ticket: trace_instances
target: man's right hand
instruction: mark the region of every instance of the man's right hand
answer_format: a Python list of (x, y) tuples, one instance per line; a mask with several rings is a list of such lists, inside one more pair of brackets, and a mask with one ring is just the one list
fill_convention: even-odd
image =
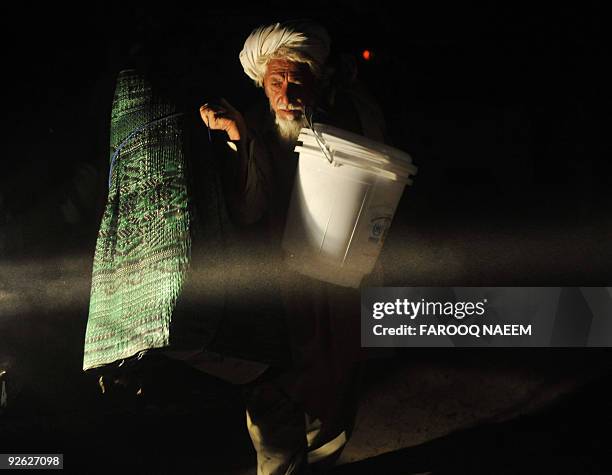
[(230, 140), (239, 140), (246, 135), (246, 125), (241, 113), (224, 99), (220, 99), (219, 104), (205, 104), (200, 107), (200, 112), (202, 119), (206, 126), (213, 130), (220, 130), (226, 132)]

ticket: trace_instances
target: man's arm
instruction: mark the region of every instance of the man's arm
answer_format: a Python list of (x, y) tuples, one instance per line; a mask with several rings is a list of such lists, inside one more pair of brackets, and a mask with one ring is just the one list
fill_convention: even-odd
[(203, 104), (200, 108), (200, 113), (203, 121), (210, 129), (224, 131), (228, 134), (228, 148), (227, 159), (224, 165), (224, 179), (228, 202), (232, 216), (238, 223), (247, 225), (254, 223), (263, 217), (267, 204), (267, 181), (260, 165), (263, 160), (256, 159), (266, 153), (259, 142), (247, 128), (246, 123), (241, 113), (222, 98), (220, 105)]

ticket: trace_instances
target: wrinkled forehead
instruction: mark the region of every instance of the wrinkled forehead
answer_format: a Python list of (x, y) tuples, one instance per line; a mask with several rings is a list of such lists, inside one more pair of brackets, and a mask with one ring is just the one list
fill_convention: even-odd
[(292, 61), (283, 59), (271, 59), (268, 63), (264, 79), (273, 76), (278, 76), (311, 80), (313, 76), (309, 66), (305, 63)]

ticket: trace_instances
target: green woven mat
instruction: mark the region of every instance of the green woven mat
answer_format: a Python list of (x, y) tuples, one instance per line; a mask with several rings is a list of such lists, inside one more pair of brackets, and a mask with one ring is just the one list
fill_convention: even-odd
[(168, 346), (171, 317), (189, 265), (191, 245), (187, 186), (181, 117), (167, 100), (157, 94), (144, 78), (134, 70), (119, 73), (113, 103), (111, 121), (111, 173), (107, 203), (100, 227), (94, 257), (89, 315), (85, 340), (83, 370), (89, 369), (130, 357), (144, 350)]

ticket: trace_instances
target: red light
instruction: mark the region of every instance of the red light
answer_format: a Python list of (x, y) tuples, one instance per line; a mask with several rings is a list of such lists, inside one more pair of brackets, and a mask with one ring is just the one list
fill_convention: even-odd
[(369, 61), (371, 59), (372, 55), (372, 54), (369, 50), (365, 50), (362, 52), (362, 56), (364, 60)]

